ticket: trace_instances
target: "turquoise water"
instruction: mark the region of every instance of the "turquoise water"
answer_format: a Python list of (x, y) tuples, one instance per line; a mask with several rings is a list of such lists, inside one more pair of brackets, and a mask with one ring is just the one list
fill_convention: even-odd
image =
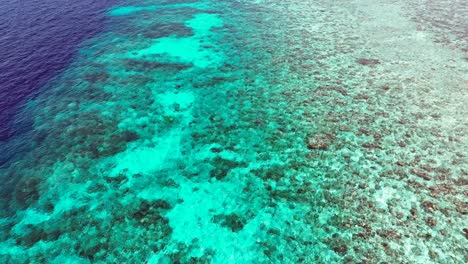
[(405, 1), (370, 0), (340, 1), (165, 1), (149, 0), (130, 2), (107, 10), (108, 29), (85, 43), (66, 70), (25, 107), (23, 115), (33, 116), (32, 151), (20, 154), (0, 170), (4, 182), (1, 187), (0, 263), (462, 263), (466, 262), (467, 120), (468, 63), (466, 57), (466, 37), (453, 25), (449, 31), (425, 17), (416, 18), (416, 14), (445, 14), (438, 8), (425, 10)]

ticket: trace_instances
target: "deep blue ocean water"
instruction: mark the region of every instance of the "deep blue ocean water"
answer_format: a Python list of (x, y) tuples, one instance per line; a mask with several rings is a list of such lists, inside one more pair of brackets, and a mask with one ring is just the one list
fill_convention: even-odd
[(112, 4), (113, 0), (102, 0), (98, 1), (88, 0), (79, 1), (71, 0), (26, 1), (21, 0), (0, 1), (0, 141), (5, 141), (15, 135), (28, 130), (28, 122), (15, 117), (16, 113), (27, 100), (34, 97), (44, 85), (65, 68), (82, 41), (94, 35), (102, 30), (104, 25), (104, 10)]

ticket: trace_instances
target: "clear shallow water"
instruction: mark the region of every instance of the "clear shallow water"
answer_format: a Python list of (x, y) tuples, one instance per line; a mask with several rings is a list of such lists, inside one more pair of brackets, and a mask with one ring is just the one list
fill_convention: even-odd
[[(334, 263), (463, 263), (466, 250), (466, 116), (467, 65), (463, 48), (467, 39), (423, 21), (413, 22), (413, 9), (403, 1), (353, 1), (293, 1), (143, 1), (109, 8), (106, 13), (106, 30), (85, 42), (76, 57), (55, 81), (49, 84), (20, 114), (34, 118), (31, 138), (32, 150), (18, 156), (0, 170), (5, 183), (1, 185), (2, 225), (0, 250), (2, 262), (21, 263), (40, 262), (97, 263)], [(454, 38), (454, 44), (436, 42), (441, 33)]]

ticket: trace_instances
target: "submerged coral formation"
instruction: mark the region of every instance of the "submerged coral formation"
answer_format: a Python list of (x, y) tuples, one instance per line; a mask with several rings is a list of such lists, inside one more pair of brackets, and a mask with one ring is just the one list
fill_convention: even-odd
[(183, 1), (143, 0), (112, 8), (108, 13), (108, 30), (87, 41), (69, 67), (23, 110), (34, 120), (30, 150), (0, 168), (3, 183), (0, 187), (1, 218), (0, 263), (463, 263), (467, 262), (467, 116), (468, 65), (461, 51), (436, 41), (440, 32), (424, 20), (415, 22), (411, 1), (365, 0), (341, 1), (268, 0), (262, 1)]

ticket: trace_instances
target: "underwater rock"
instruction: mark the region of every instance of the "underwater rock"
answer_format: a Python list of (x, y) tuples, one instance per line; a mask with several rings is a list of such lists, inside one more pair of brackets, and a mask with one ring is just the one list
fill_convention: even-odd
[(169, 179), (163, 180), (161, 183), (162, 186), (170, 188), (177, 188), (181, 186), (174, 180), (175, 179), (170, 178)]
[(241, 218), (243, 217), (236, 213), (232, 213), (227, 215), (220, 214), (213, 216), (212, 221), (215, 223), (219, 223), (221, 226), (229, 228), (232, 232), (237, 232), (241, 230), (242, 230), (246, 223), (245, 219)]
[(396, 164), (401, 167), (405, 166), (405, 162), (401, 161), (397, 161)]
[(223, 120), (223, 118), (217, 115), (211, 115), (209, 118), (210, 121), (213, 122), (219, 122)]
[(215, 169), (211, 170), (210, 175), (212, 178), (216, 178), (217, 180), (221, 180), (225, 178), (229, 172), (231, 170), (240, 167), (244, 167), (245, 165), (244, 163), (225, 159), (221, 157), (217, 156), (219, 157), (214, 158), (211, 164), (214, 168)]
[(82, 243), (78, 246), (77, 251), (79, 255), (85, 258), (93, 261), (94, 260), (97, 253), (101, 251), (106, 251), (109, 247), (107, 242), (105, 241), (101, 241), (97, 239), (92, 239), (92, 241), (87, 241), (86, 243)]
[(378, 145), (379, 144), (369, 143), (364, 143), (363, 145), (362, 143), (362, 147), (372, 149), (383, 149), (382, 146)]
[(41, 144), (49, 135), (48, 131), (44, 129), (36, 129), (34, 132), (33, 137), (33, 141), (37, 142), (37, 144)]
[(139, 206), (135, 212), (133, 213), (133, 217), (141, 224), (148, 226), (152, 224), (168, 224), (168, 219), (162, 216), (161, 212), (167, 210), (171, 209), (172, 207), (168, 202), (164, 200), (159, 199), (154, 201), (148, 202), (150, 201), (143, 201)]
[(417, 209), (413, 208), (411, 208), (410, 211), (410, 213), (413, 218), (417, 218), (418, 217), (418, 213)]
[(156, 22), (145, 28), (142, 34), (144, 37), (149, 38), (160, 38), (173, 36), (180, 37), (189, 37), (194, 35), (193, 29), (191, 27), (187, 27), (184, 23), (172, 23), (162, 24), (158, 22)]
[(348, 92), (344, 89), (340, 87), (339, 87), (334, 86), (330, 87), (330, 89), (338, 92), (344, 96), (347, 96), (348, 94)]
[[(368, 100), (370, 97), (367, 95), (363, 94), (359, 94), (355, 96), (354, 99), (359, 100)], [(369, 123), (371, 122), (366, 122)]]
[(226, 177), (229, 171), (229, 169), (223, 168), (217, 167), (219, 168), (216, 168), (210, 172), (210, 176), (213, 178), (216, 178), (217, 180), (221, 180)]
[(138, 133), (137, 133), (133, 131), (129, 131), (127, 130), (123, 132), (122, 131), (121, 138), (127, 142), (131, 142), (136, 140), (140, 138), (139, 137)]
[(383, 238), (390, 239), (401, 239), (401, 234), (394, 230), (381, 230), (377, 231), (377, 234)]
[(101, 183), (97, 182), (98, 183), (95, 183), (91, 185), (87, 188), (87, 190), (89, 193), (100, 192), (106, 191), (107, 189), (106, 185), (105, 185)]
[(23, 245), (27, 247), (31, 247), (35, 244), (40, 241), (53, 241), (58, 239), (62, 233), (62, 232), (58, 230), (48, 229), (37, 226), (31, 226), (32, 230), (28, 233), (27, 234), (16, 239), (16, 243)]
[(16, 187), (15, 192), (15, 198), (18, 203), (23, 206), (28, 206), (38, 200), (40, 195), (39, 190), (40, 179), (36, 177), (32, 176), (34, 177), (23, 177), (19, 182)]
[(180, 112), (181, 108), (180, 104), (176, 103), (173, 104), (174, 110), (176, 112)]
[(300, 194), (302, 194), (306, 192), (307, 191), (303, 189), (302, 188), (300, 192), (292, 192), (288, 190), (276, 190), (272, 191), (269, 193), (270, 197), (276, 200), (282, 200), (282, 199), (290, 202), (299, 203), (303, 203), (304, 201), (304, 196)]
[(122, 184), (123, 182), (127, 180), (127, 179), (126, 175), (122, 174), (118, 174), (117, 176), (109, 176), (105, 177), (107, 183), (116, 183), (118, 185)]
[(437, 225), (437, 221), (433, 218), (429, 217), (430, 218), (426, 218), (426, 220), (425, 220), (428, 225), (428, 226), (433, 227)]
[(390, 86), (386, 85), (384, 85), (380, 88), (385, 91), (386, 91), (390, 90)]
[(307, 138), (306, 142), (307, 146), (308, 149), (313, 150), (311, 149), (320, 150), (327, 150), (329, 145), (329, 137), (325, 135), (315, 135)]
[(415, 175), (427, 181), (429, 181), (431, 179), (429, 175), (426, 172), (418, 170), (412, 169), (410, 172)]
[(407, 182), (409, 185), (417, 189), (420, 189), (424, 187), (425, 186), (420, 183), (412, 179), (409, 179)]
[(103, 82), (107, 80), (110, 76), (110, 74), (106, 72), (98, 72), (94, 73), (90, 73), (86, 74), (83, 78), (85, 78), (83, 79), (91, 83)]
[[(226, 83), (231, 83), (236, 81), (237, 79), (232, 77), (216, 76), (213, 77), (208, 79), (206, 79), (193, 83), (193, 87), (196, 88), (208, 88), (222, 85)], [(204, 47), (207, 48), (209, 47)]]
[(270, 244), (268, 244), (267, 246), (263, 246), (267, 248), (262, 252), (269, 258), (272, 258), (274, 253), (278, 250), (277, 249), (274, 245)]
[(209, 150), (214, 153), (219, 153), (223, 151), (223, 149), (221, 148), (214, 147)]
[(357, 135), (361, 135), (363, 134), (367, 136), (370, 136), (371, 134), (372, 133), (368, 130), (363, 128), (359, 128)]
[[(255, 175), (265, 181), (271, 180), (275, 181), (279, 181), (280, 179), (284, 177), (284, 168), (280, 165), (276, 165), (266, 168), (261, 168), (250, 171)], [(271, 186), (267, 186), (268, 189), (271, 190)]]
[[(429, 188), (430, 194), (430, 195), (434, 197), (438, 197), (442, 194), (454, 194), (457, 192), (453, 185), (447, 184), (439, 184), (441, 185), (434, 186)], [(467, 202), (466, 204), (468, 204)], [(458, 208), (457, 209), (458, 211)]]
[(91, 145), (91, 150), (95, 158), (108, 157), (114, 155), (125, 150), (126, 146), (120, 141), (120, 143), (116, 144), (95, 145)]
[(376, 59), (361, 58), (356, 61), (359, 63), (359, 64), (368, 66), (369, 65), (373, 65), (380, 64), (380, 61)]
[(194, 239), (191, 244), (187, 244), (179, 242), (176, 246), (176, 249), (172, 252), (163, 257), (159, 263), (191, 263), (196, 264), (194, 263), (205, 264), (212, 263), (212, 259), (215, 253), (212, 249), (206, 248), (203, 249), (203, 254), (197, 257), (191, 256), (194, 250), (199, 250), (198, 239)]
[(430, 213), (434, 212), (436, 208), (435, 204), (429, 201), (425, 201), (422, 203), (423, 209), (424, 207), (425, 212), (430, 212)]
[[(187, 62), (187, 64), (183, 63), (166, 63), (162, 62), (145, 60), (129, 59), (123, 59), (122, 62), (126, 70), (129, 71), (145, 72), (152, 71), (160, 69), (166, 71), (180, 71), (188, 69), (193, 66)], [(131, 80), (136, 84), (145, 84), (154, 81), (152, 78), (142, 75), (133, 75)], [(129, 78), (125, 79), (128, 80)]]
[(337, 246), (333, 248), (333, 251), (343, 256), (344, 254), (345, 256), (348, 250), (347, 246), (345, 245), (339, 245), (341, 246)]
[[(105, 138), (101, 139), (96, 136), (95, 137), (96, 142), (93, 143), (92, 141), (88, 143), (90, 147), (91, 152), (93, 153), (95, 157), (106, 157), (114, 155), (125, 150), (128, 143), (136, 140), (140, 137), (136, 132), (130, 131), (123, 131), (125, 132), (112, 134), (109, 138)], [(101, 140), (104, 140), (104, 142), (100, 143)], [(91, 138), (87, 140), (90, 141)]]

